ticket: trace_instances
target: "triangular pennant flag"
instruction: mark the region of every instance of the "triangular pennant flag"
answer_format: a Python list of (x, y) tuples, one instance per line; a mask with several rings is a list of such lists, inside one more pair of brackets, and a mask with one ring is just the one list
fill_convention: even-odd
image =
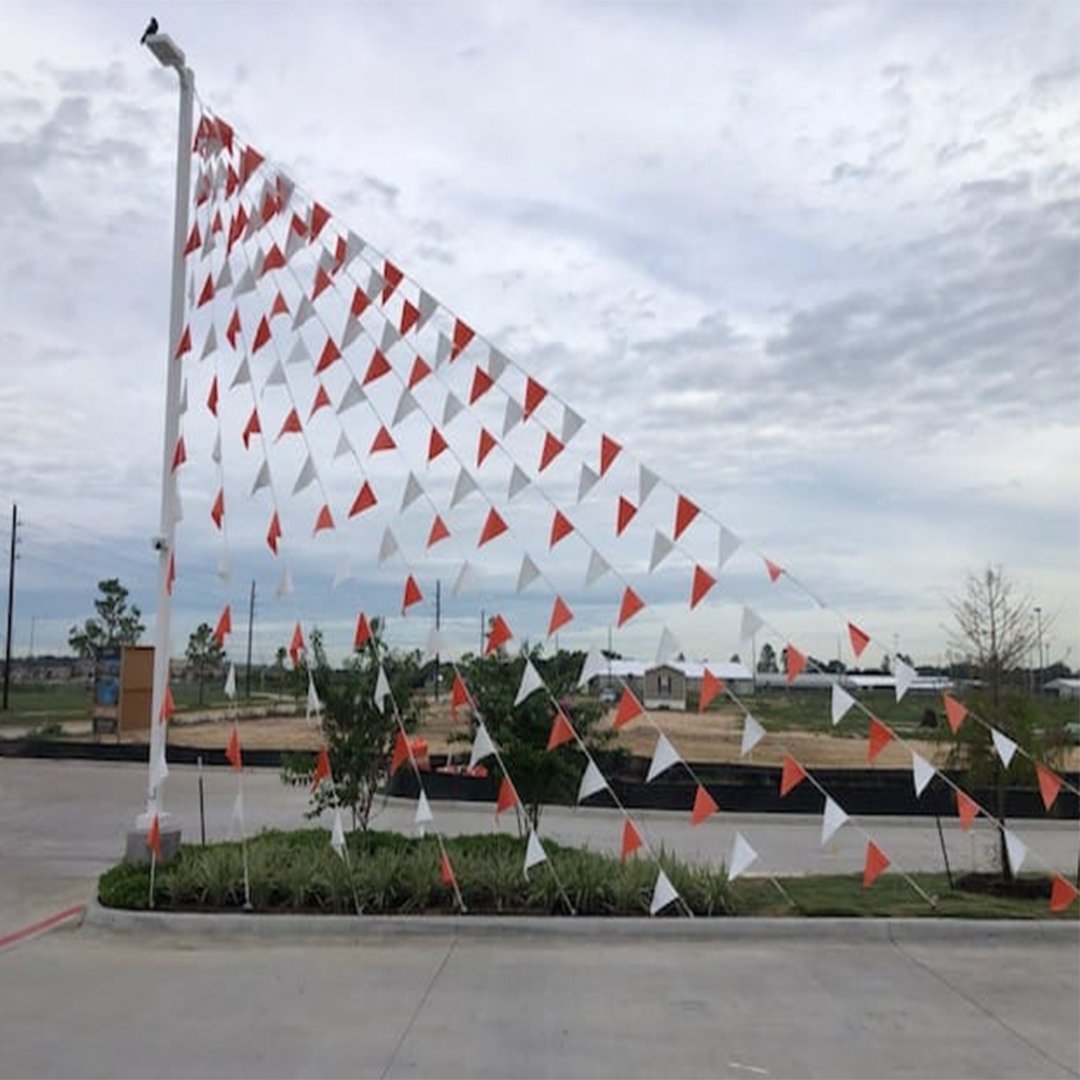
[(497, 381), (509, 366), (510, 362), (506, 356), (496, 348), (492, 347), (490, 351), (488, 363), (488, 369), (493, 379)]
[(440, 850), (440, 879), (442, 884), (447, 887), (454, 887), (456, 882), (454, 872), (448, 856), (445, 851)]
[[(457, 709), (462, 706), (469, 706), (471, 703), (468, 691), (459, 673), (455, 672), (452, 688), (451, 708), (454, 719), (456, 720)], [(476, 763), (475, 761), (470, 761), (470, 768), (474, 767)], [(488, 749), (487, 753), (493, 752), (492, 749)], [(490, 746), (490, 740), (488, 742)]]
[(312, 715), (319, 715), (322, 709), (322, 703), (318, 696), (315, 684), (312, 676), (309, 670), (308, 679), (308, 684), (306, 700), (306, 719), (310, 719)]
[(467, 347), (474, 337), (474, 331), (459, 318), (456, 317), (453, 330), (453, 345), (450, 357), (452, 363)]
[(673, 745), (664, 734), (660, 733), (655, 747), (646, 778), (646, 783), (650, 782), (676, 763), (681, 763), (683, 759)]
[(943, 696), (947, 719), (953, 734), (957, 733), (967, 715), (967, 708), (959, 701), (946, 692)]
[(496, 806), (496, 816), (518, 804), (518, 800), (516, 792), (508, 777), (504, 776), (501, 782), (498, 794)]
[(956, 793), (957, 811), (961, 827), (964, 831), (968, 830), (979, 812), (979, 805), (963, 792), (957, 789)]
[(442, 418), (442, 425), (445, 427), (450, 424), (455, 417), (464, 409), (464, 405), (452, 392), (448, 392), (443, 411)]
[(590, 554), (590, 560), (586, 571), (585, 584), (586, 588), (595, 583), (599, 578), (603, 576), (611, 569), (610, 565), (607, 561), (597, 550), (593, 549)]
[(400, 339), (400, 335), (390, 321), (386, 321), (383, 326), (380, 339), (379, 350), (384, 354), (390, 352)]
[(849, 815), (830, 797), (826, 795), (821, 837), (821, 846), (824, 847), (833, 836), (849, 819)]
[(495, 753), (495, 744), (491, 742), (491, 738), (487, 731), (483, 719), (476, 726), (476, 733), (473, 739), (472, 752), (469, 756), (469, 770), (475, 769), (478, 763)]
[(211, 458), (216, 464), (220, 464), (222, 460), (222, 450), (221, 433), (219, 429), (215, 434), (215, 437), (211, 453)]
[(868, 841), (866, 851), (862, 885), (864, 889), (870, 887), (873, 883), (890, 864), (888, 856), (872, 841)]
[(1062, 786), (1062, 779), (1041, 763), (1036, 763), (1036, 770), (1038, 785), (1045, 809), (1049, 811), (1056, 800)]
[(263, 384), (262, 390), (263, 396), (269, 388), (288, 384), (283, 366), (279, 358), (274, 363)]
[(219, 618), (212, 636), (214, 641), (220, 646), (224, 646), (225, 637), (232, 632), (231, 610), (231, 606), (227, 604), (223, 610)]
[(409, 760), (409, 744), (403, 732), (399, 730), (396, 734), (390, 764), (390, 775), (393, 776), (398, 770), (403, 765)]
[(236, 723), (234, 722), (225, 752), (225, 756), (233, 770), (238, 772), (242, 770), (242, 755), (238, 729)]
[(276, 510), (272, 514), (266, 537), (266, 541), (272, 552), (276, 555), (278, 551), (278, 542), (282, 536), (282, 531), (278, 514)]
[(608, 787), (607, 783), (594, 761), (590, 758), (585, 771), (580, 782), (577, 800), (579, 804), (591, 796)]
[(494, 384), (494, 379), (478, 365), (474, 370), (472, 384), (469, 397), (469, 402), (470, 406), (474, 405), (483, 395), (489, 391)]
[(161, 844), (159, 815), (155, 813), (151, 821), (147, 835), (147, 847), (156, 859), (160, 859), (161, 855)]
[(344, 859), (346, 850), (346, 842), (340, 806), (336, 806), (334, 810), (334, 814), (330, 841), (332, 850), (341, 858)]
[(400, 509), (403, 512), (424, 494), (424, 490), (420, 482), (413, 472), (408, 473)]
[(185, 441), (181, 433), (176, 444), (171, 466), (173, 473), (187, 461)]
[(399, 551), (400, 547), (391, 528), (388, 525), (384, 530), (380, 545), (378, 556), (378, 561), (380, 565), (384, 563)]
[(728, 870), (727, 875), (729, 883), (740, 877), (757, 860), (758, 854), (745, 839), (740, 832), (736, 832), (730, 856), (728, 862)]
[(426, 794), (421, 787), (414, 819), (414, 825), (421, 827), (434, 821), (434, 817), (430, 807)]
[(771, 582), (775, 583), (784, 572), (783, 568), (768, 558), (764, 558), (767, 572)]
[(325, 746), (320, 748), (317, 757), (311, 787), (311, 791), (317, 791), (320, 785), (331, 777), (331, 769), (327, 750)]
[(703, 822), (719, 810), (718, 805), (703, 785), (699, 783), (696, 790), (694, 803), (691, 818), (691, 824), (695, 826)]
[(663, 870), (659, 869), (650, 905), (650, 916), (655, 916), (679, 898), (678, 894), (674, 887)]
[(567, 405), (564, 404), (563, 420), (561, 430), (561, 442), (565, 445), (569, 443), (576, 435), (580, 431), (584, 424), (584, 419)]
[(477, 483), (465, 469), (461, 467), (452, 494), (450, 504), (452, 510), (470, 494), (474, 492), (478, 489)]
[(180, 399), (178, 405), (178, 413), (182, 415), (188, 411), (188, 397), (187, 380), (185, 379), (182, 384)]
[(700, 508), (694, 503), (680, 493), (677, 499), (676, 514), (673, 535), (676, 541), (700, 513)]
[(236, 676), (235, 665), (230, 663), (223, 690), (224, 694), (228, 700), (233, 701), (236, 697)]
[(449, 657), (453, 654), (449, 647), (445, 636), (440, 629), (433, 627), (429, 631), (425, 642), (424, 659), (429, 660), (441, 657)]
[(521, 594), (536, 578), (540, 576), (540, 571), (530, 556), (526, 553), (523, 557), (517, 581), (516, 590), (517, 594)]
[(623, 496), (619, 496), (617, 507), (616, 535), (620, 536), (637, 513), (637, 508)]
[(789, 642), (786, 648), (786, 680), (789, 685), (793, 683), (806, 667), (807, 663), (807, 659), (806, 655), (796, 648)]
[(1054, 874), (1052, 881), (1050, 904), (1050, 912), (1059, 913), (1067, 910), (1078, 897), (1078, 890), (1073, 884), (1060, 874)]
[(524, 866), (524, 872), (527, 878), (529, 869), (536, 865), (547, 860), (547, 856), (539, 839), (534, 831), (530, 829), (527, 842)]
[(364, 480), (350, 508), (348, 516), (351, 518), (376, 505), (377, 499), (375, 494), (368, 481)]
[(501, 615), (496, 614), (491, 621), (489, 634), (483, 655), (488, 656), (500, 648), (513, 637), (509, 627)]
[(521, 681), (514, 703), (515, 708), (519, 705), (535, 691), (545, 685), (534, 665), (527, 655)]
[(307, 488), (316, 479), (316, 472), (314, 462), (310, 454), (305, 457), (304, 463), (292, 490), (292, 494), (297, 494)]
[(410, 373), (407, 386), (410, 390), (415, 388), (424, 379), (431, 374), (432, 369), (422, 356), (417, 355), (414, 360)]
[(741, 619), (740, 632), (740, 644), (744, 645), (751, 640), (764, 625), (764, 621), (755, 611), (748, 607), (744, 606)]
[(547, 396), (547, 389), (531, 377), (527, 377), (524, 398), (523, 419), (528, 419)]
[(842, 688), (838, 682), (833, 682), (831, 689), (831, 717), (833, 726), (837, 725), (855, 704), (855, 700), (847, 691)]
[(464, 560), (452, 586), (452, 595), (459, 596), (467, 590), (476, 587), (477, 577), (474, 569), (468, 560)]
[(744, 718), (744, 723), (740, 751), (740, 757), (744, 757), (759, 743), (766, 733), (763, 727), (751, 714), (747, 713)]
[(1008, 829), (1004, 829), (1005, 845), (1010, 869), (1014, 876), (1019, 873), (1026, 859), (1027, 853), (1027, 846), (1015, 833)]
[(538, 471), (543, 472), (551, 463), (564, 449), (564, 444), (548, 431), (545, 435)]
[(514, 462), (508, 486), (508, 500), (513, 500), (515, 496), (525, 489), (531, 482), (527, 474)]
[(573, 614), (571, 610), (558, 594), (554, 600), (547, 633), (551, 636), (558, 632), (561, 628), (569, 623), (573, 618)]
[(278, 434), (277, 439), (281, 439), (286, 434), (292, 433), (297, 434), (302, 433), (302, 427), (297, 410), (294, 406), (287, 415)]
[(400, 320), (399, 331), (401, 335), (407, 334), (416, 324), (419, 320), (420, 314), (419, 309), (406, 299), (403, 303)]
[(419, 408), (419, 404), (411, 392), (407, 388), (402, 390), (401, 394), (398, 400), (391, 422), (391, 426), (395, 427), (399, 424), (407, 417)]
[(991, 728), (991, 736), (995, 750), (1004, 767), (1008, 768), (1017, 748), (1017, 743), (1000, 731), (995, 728)]
[(857, 660), (869, 643), (871, 638), (858, 627), (854, 624), (849, 622), (847, 626), (852, 649)]
[(662, 630), (656, 653), (656, 664), (663, 664), (674, 656), (680, 652), (680, 643), (671, 630), (665, 625)]
[(917, 754), (912, 754), (913, 779), (916, 797), (920, 797), (936, 773), (934, 766)]
[(504, 438), (514, 426), (516, 426), (522, 419), (522, 407), (514, 397), (508, 397), (505, 409), (503, 424), (501, 433)]
[(301, 337), (297, 336), (293, 345), (286, 359), (286, 365), (292, 365), (309, 362), (311, 358), (310, 354), (304, 341)]
[(305, 650), (305, 645), (303, 633), (299, 622), (297, 622), (293, 632), (289, 647), (289, 653), (290, 659), (294, 667), (298, 665), (301, 655)]
[(558, 710), (554, 718), (546, 749), (550, 751), (567, 742), (574, 740), (575, 736), (572, 726), (562, 711)]
[(210, 516), (217, 529), (221, 529), (225, 511), (223, 490), (219, 489), (212, 506)]
[(448, 445), (445, 439), (437, 428), (433, 426), (430, 433), (428, 446), (427, 459), (428, 463), (434, 460), (447, 449)]
[(895, 689), (896, 701), (900, 702), (918, 676), (916, 670), (898, 657), (893, 656), (893, 674), (895, 681)]
[(666, 557), (670, 553), (674, 546), (673, 542), (664, 534), (657, 529), (654, 536), (649, 565), (649, 572), (652, 573), (656, 568)]
[(365, 329), (358, 316), (355, 311), (355, 304), (354, 310), (350, 311), (346, 319), (346, 323), (342, 333), (340, 347), (344, 349), (348, 348), (353, 342), (357, 340), (365, 333)]
[(599, 467), (599, 475), (604, 476), (620, 452), (622, 448), (620, 444), (605, 434), (601, 436)]
[(598, 481), (599, 477), (588, 465), (582, 464), (580, 474), (577, 498), (577, 503), (580, 504), (588, 493), (591, 491)]
[(332, 338), (328, 336), (315, 368), (315, 374), (319, 375), (336, 362), (341, 359), (341, 354), (340, 350)]
[(372, 636), (370, 626), (365, 614), (361, 612), (358, 617), (353, 646), (355, 651), (359, 651), (370, 641)]
[(615, 730), (620, 729), (642, 714), (644, 710), (636, 697), (628, 687), (623, 690), (612, 725)]
[(387, 699), (392, 699), (391, 689), (383, 667), (380, 663), (374, 693), (374, 703), (380, 712), (385, 715), (387, 711)]
[(576, 686), (581, 690), (587, 687), (592, 678), (607, 671), (609, 667), (609, 662), (598, 648), (594, 646), (587, 652)]
[(441, 517), (437, 513), (430, 528), (426, 546), (427, 548), (431, 548), (437, 543), (449, 537), (450, 531)]
[(476, 464), (478, 469), (482, 465), (484, 461), (497, 444), (493, 436), (488, 432), (486, 428), (481, 428), (478, 442), (477, 457)]
[(385, 426), (380, 427), (374, 438), (370, 447), (369, 453), (373, 454), (379, 452), (396, 449), (396, 443)]
[(282, 567), (282, 573), (276, 590), (276, 594), (279, 599), (285, 596), (290, 595), (294, 592), (294, 587), (291, 572), (287, 563)]
[(782, 771), (780, 787), (780, 796), (785, 797), (806, 778), (806, 772), (798, 762), (789, 755), (785, 755), (782, 765)]
[(639, 507), (643, 506), (659, 481), (659, 476), (646, 466), (642, 464), (639, 468), (638, 503)]
[(894, 738), (894, 734), (889, 727), (875, 717), (871, 717), (868, 738), (868, 762), (874, 762), (882, 751)]
[(694, 568), (690, 601), (692, 611), (716, 583), (716, 578), (699, 565)]
[(477, 547), (481, 547), (490, 541), (507, 532), (508, 526), (496, 509), (492, 506), (489, 511), (478, 542)]
[(625, 586), (616, 627), (621, 627), (643, 609), (644, 603), (631, 587)]
[(639, 832), (628, 816), (624, 821), (621, 844), (621, 860), (624, 864), (628, 857), (643, 846), (643, 841)]
[(570, 521), (560, 510), (556, 509), (554, 513), (550, 534), (549, 543), (549, 548), (553, 548), (557, 544), (563, 539), (574, 531), (574, 526)]
[(705, 712), (711, 703), (718, 694), (724, 691), (725, 685), (723, 681), (712, 674), (707, 666), (703, 669), (702, 684), (699, 696), (699, 712)]
[(337, 407), (336, 411), (338, 415), (342, 415), (356, 405), (366, 400), (366, 396), (356, 380), (351, 379)]
[(717, 569), (721, 571), (724, 566), (736, 552), (741, 545), (742, 539), (721, 524), (719, 534)]
[(202, 351), (200, 356), (200, 360), (204, 360), (217, 349), (217, 340), (215, 327), (212, 323), (207, 332)]

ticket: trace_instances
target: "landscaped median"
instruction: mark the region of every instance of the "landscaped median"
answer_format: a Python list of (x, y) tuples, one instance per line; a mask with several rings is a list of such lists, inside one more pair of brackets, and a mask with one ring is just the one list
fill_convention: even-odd
[[(458, 909), (454, 889), (440, 880), (440, 853), (436, 838), (417, 839), (390, 832), (354, 832), (347, 837), (348, 861), (333, 852), (323, 829), (288, 832), (263, 832), (247, 841), (251, 904), (256, 913), (364, 914), (371, 915), (454, 914)], [(662, 852), (658, 860), (681, 897), (696, 916), (834, 916), (1077, 919), (1077, 904), (1059, 917), (1048, 912), (1049, 880), (1030, 879), (1029, 895), (1017, 897), (950, 887), (945, 875), (919, 874), (913, 878), (937, 903), (931, 908), (903, 877), (886, 874), (865, 890), (859, 875), (745, 878), (729, 883), (724, 868), (688, 863)], [(648, 916), (657, 874), (655, 862), (638, 856), (623, 863), (616, 857), (544, 841), (549, 861), (523, 874), (526, 841), (500, 833), (443, 839), (468, 914), (566, 916), (568, 911), (559, 882), (579, 916)], [(161, 911), (214, 912), (242, 911), (245, 901), (243, 857), (239, 842), (187, 847), (155, 874), (154, 908)], [(145, 911), (149, 906), (150, 868), (121, 864), (102, 875), (98, 899), (106, 907)], [(682, 913), (678, 905), (670, 905), (668, 916)]]

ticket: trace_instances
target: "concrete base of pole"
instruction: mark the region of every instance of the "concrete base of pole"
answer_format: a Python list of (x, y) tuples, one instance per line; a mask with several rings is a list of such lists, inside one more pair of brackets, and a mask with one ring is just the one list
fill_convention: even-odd
[[(133, 830), (126, 833), (126, 841), (124, 862), (135, 865), (150, 865), (151, 855), (148, 845), (146, 831)], [(160, 842), (161, 852), (157, 861), (158, 867), (166, 864), (179, 852), (181, 841), (181, 831), (178, 827), (160, 827)]]

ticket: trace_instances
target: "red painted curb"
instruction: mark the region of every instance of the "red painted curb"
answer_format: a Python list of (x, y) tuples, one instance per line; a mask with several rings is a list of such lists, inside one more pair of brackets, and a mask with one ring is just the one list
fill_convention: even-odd
[(76, 917), (82, 917), (85, 912), (86, 904), (77, 904), (21, 929), (0, 937), (0, 952), (34, 936), (47, 932), (62, 923)]

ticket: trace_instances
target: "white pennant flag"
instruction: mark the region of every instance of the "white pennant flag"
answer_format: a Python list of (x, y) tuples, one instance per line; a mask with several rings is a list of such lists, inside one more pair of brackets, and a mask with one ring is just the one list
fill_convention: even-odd
[(306, 705), (306, 719), (310, 720), (313, 715), (317, 717), (321, 712), (323, 706), (318, 696), (314, 681), (309, 671)]
[(297, 330), (315, 314), (315, 308), (310, 298), (304, 295), (301, 299), (293, 320), (293, 329)]
[(284, 369), (280, 360), (276, 360), (263, 385), (262, 391), (263, 397), (269, 388), (277, 386), (287, 385)]
[(516, 495), (526, 488), (530, 484), (530, 480), (527, 474), (514, 462), (509, 482), (508, 491), (508, 500), (512, 501)]
[(157, 790), (170, 773), (166, 762), (164, 738), (159, 742), (157, 752), (152, 755), (149, 772), (149, 786), (151, 790)]
[(286, 359), (286, 364), (291, 365), (308, 362), (310, 362), (311, 357), (303, 339), (298, 335)]
[(352, 453), (353, 449), (344, 430), (339, 433), (339, 438), (334, 452), (333, 459), (336, 460), (341, 457)]
[(740, 644), (744, 645), (751, 640), (764, 623), (760, 616), (749, 607), (744, 606), (741, 620), (740, 633)]
[(1008, 768), (1017, 748), (1017, 743), (1007, 736), (995, 728), (991, 728), (992, 741), (998, 756), (1005, 768)]
[(215, 284), (216, 292), (233, 285), (233, 278), (230, 263), (226, 260), (223, 265)]
[(593, 584), (611, 569), (610, 565), (597, 550), (593, 549), (590, 554), (590, 558), (586, 573), (585, 584), (586, 588)]
[(479, 721), (470, 756), (469, 769), (472, 770), (478, 763), (494, 753), (495, 749), (483, 721)]
[(530, 584), (540, 576), (540, 570), (530, 556), (526, 553), (523, 557), (517, 581), (516, 592), (520, 595), (524, 590)]
[(381, 565), (399, 551), (399, 546), (395, 536), (388, 525), (384, 531), (378, 555), (378, 562)]
[(240, 361), (240, 363), (229, 388), (231, 390), (239, 386), (251, 383), (251, 377), (250, 370), (246, 356)]
[(234, 298), (255, 291), (255, 282), (253, 270), (249, 267), (243, 271), (240, 278), (234, 286), (232, 295)]
[(231, 575), (231, 567), (228, 550), (227, 548), (223, 547), (219, 554), (217, 566), (217, 576), (224, 582), (228, 582)]
[(577, 502), (579, 505), (588, 493), (589, 493), (599, 480), (599, 475), (586, 464), (582, 464), (581, 469), (577, 497)]
[(172, 508), (174, 520), (178, 523), (183, 520), (183, 506), (178, 478), (174, 473), (172, 487)]
[(425, 641), (424, 655), (427, 661), (438, 657), (443, 660), (449, 660), (454, 656), (442, 631), (433, 627), (429, 632)]
[(646, 783), (650, 782), (673, 765), (682, 761), (681, 756), (665, 735), (661, 733), (658, 738), (646, 778)]
[(676, 655), (680, 652), (680, 644), (678, 640), (666, 625), (662, 631), (658, 645), (656, 656), (656, 665), (663, 664), (672, 657)]
[(374, 702), (379, 711), (385, 715), (386, 711), (386, 700), (391, 697), (391, 689), (385, 671), (380, 663), (374, 694)]
[(534, 831), (530, 829), (525, 856), (524, 869), (524, 873), (527, 879), (529, 869), (536, 865), (547, 860), (547, 857), (543, 847), (538, 837)]
[(831, 711), (832, 723), (835, 727), (855, 704), (855, 699), (835, 681), (831, 689)]
[(233, 804), (230, 816), (229, 833), (230, 839), (238, 835), (243, 837), (244, 831), (244, 814), (242, 792), (242, 788), (238, 788)]
[(513, 706), (517, 707), (535, 691), (544, 685), (541, 677), (532, 663), (531, 659), (527, 656), (519, 688)]
[(658, 873), (650, 906), (650, 915), (654, 916), (679, 898), (677, 892), (664, 872), (661, 868)]
[(444, 427), (450, 424), (455, 417), (462, 411), (464, 407), (462, 403), (452, 392), (448, 392), (447, 398), (444, 405), (442, 419), (442, 423)]
[(391, 426), (396, 427), (399, 423), (413, 412), (419, 407), (417, 402), (410, 390), (406, 388), (402, 392), (396, 407)]
[(522, 407), (515, 398), (509, 397), (507, 400), (502, 430), (502, 436), (505, 437), (514, 426), (521, 421), (523, 415), (523, 411)]
[(182, 383), (180, 400), (178, 406), (178, 412), (182, 415), (186, 413), (188, 409), (188, 394), (187, 381), (185, 378)]
[(728, 878), (729, 882), (736, 880), (757, 860), (758, 854), (738, 831), (736, 833), (728, 865)]
[(931, 764), (919, 755), (912, 753), (913, 778), (916, 797), (920, 796), (933, 778), (936, 770)]
[(434, 821), (434, 818), (426, 794), (421, 787), (413, 823), (417, 826), (421, 827)]
[(200, 357), (200, 361), (205, 359), (217, 349), (217, 340), (215, 328), (213, 324), (211, 324), (207, 333), (202, 351)]
[(372, 269), (369, 276), (367, 288), (364, 290), (369, 299), (374, 299), (383, 289), (385, 281), (381, 274), (377, 271)]
[(315, 466), (310, 453), (306, 457), (304, 463), (295, 483), (292, 492), (295, 495), (304, 490), (315, 480), (316, 475)]
[(268, 461), (264, 459), (257, 473), (251, 492), (252, 497), (257, 492), (263, 488), (270, 487), (271, 482)]
[(335, 807), (330, 841), (332, 849), (340, 858), (344, 859), (345, 855), (346, 842), (340, 807)]
[(211, 454), (212, 459), (215, 463), (220, 464), (222, 460), (222, 453), (221, 434), (219, 430), (215, 435), (215, 438), (212, 449)]
[(763, 727), (751, 714), (747, 713), (744, 720), (740, 756), (745, 756), (759, 743), (766, 733)]
[(394, 346), (400, 341), (400, 337), (395, 326), (390, 321), (386, 321), (383, 327), (380, 344), (380, 351), (385, 355), (391, 352)]
[(347, 269), (350, 264), (362, 253), (365, 247), (365, 242), (350, 229), (347, 233), (346, 240), (345, 258), (342, 263), (341, 269)]
[(561, 442), (566, 446), (581, 429), (584, 424), (584, 419), (572, 409), (568, 405), (564, 405), (564, 412), (561, 433)]
[(452, 346), (451, 342), (444, 333), (440, 333), (437, 340), (435, 359), (435, 368), (438, 369), (449, 357), (452, 350)]
[(659, 476), (645, 465), (640, 465), (639, 470), (639, 478), (638, 503), (639, 509), (643, 506), (649, 496), (655, 488), (659, 480)]
[(821, 846), (824, 847), (833, 836), (849, 819), (848, 815), (831, 797), (826, 796), (821, 837)]
[(654, 535), (652, 550), (650, 557), (649, 568), (651, 574), (656, 568), (666, 557), (670, 553), (674, 546), (673, 542), (664, 534), (661, 531), (657, 530)]
[(1011, 830), (1005, 829), (1004, 833), (1008, 860), (1011, 870), (1014, 875), (1018, 874), (1026, 858), (1027, 848), (1023, 841)]
[(509, 365), (509, 361), (507, 357), (493, 346), (490, 350), (488, 364), (488, 372), (493, 381), (497, 381), (507, 369)]
[(366, 395), (358, 382), (353, 378), (349, 383), (343, 396), (339, 404), (336, 409), (337, 414), (341, 415), (356, 405), (366, 400)]
[(287, 562), (283, 566), (282, 571), (276, 591), (276, 595), (280, 599), (295, 592), (290, 568)]
[(414, 503), (419, 498), (423, 495), (424, 491), (419, 481), (411, 470), (408, 475), (401, 505), (402, 512)]
[(895, 680), (895, 689), (896, 701), (900, 702), (916, 678), (917, 673), (915, 669), (894, 655), (893, 660), (893, 672)]
[(419, 295), (417, 305), (419, 313), (419, 317), (416, 328), (417, 334), (424, 327), (438, 308), (438, 303), (436, 299), (421, 288)]
[(459, 473), (452, 493), (450, 505), (451, 509), (455, 508), (459, 504), (469, 495), (478, 489), (477, 483), (463, 466)]
[(350, 311), (347, 317), (346, 323), (341, 336), (341, 349), (346, 349), (363, 334), (364, 328), (358, 317)]
[(464, 592), (477, 586), (477, 576), (474, 569), (467, 559), (462, 564), (457, 576), (452, 587), (452, 593), (455, 597), (459, 596)]
[(580, 689), (585, 689), (592, 678), (607, 671), (608, 667), (608, 662), (598, 648), (594, 646), (588, 651), (576, 686)]
[(579, 804), (592, 795), (607, 788), (607, 784), (594, 761), (590, 759), (581, 780), (577, 800)]
[(286, 240), (285, 249), (284, 253), (286, 261), (290, 261), (293, 255), (304, 246), (305, 240), (296, 232), (290, 228)]
[(235, 665), (230, 663), (224, 687), (224, 694), (230, 701), (234, 701), (236, 697), (236, 678)]

